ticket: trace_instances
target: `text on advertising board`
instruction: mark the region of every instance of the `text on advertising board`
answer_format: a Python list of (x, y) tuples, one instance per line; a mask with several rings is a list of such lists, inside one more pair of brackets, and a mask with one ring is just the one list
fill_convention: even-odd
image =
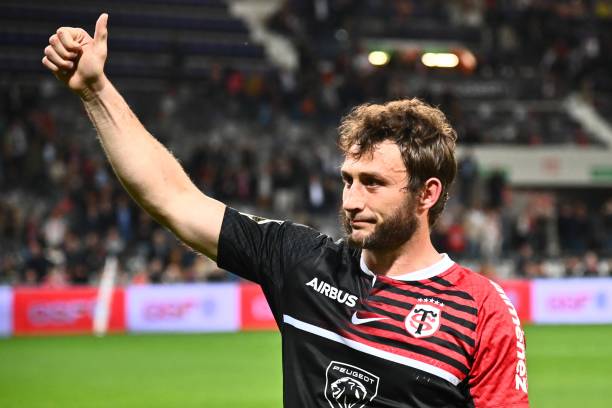
[[(98, 292), (97, 288), (87, 287), (85, 288), (45, 289), (27, 288), (15, 288), (14, 293), (14, 304), (13, 315), (15, 334), (19, 335), (24, 334), (85, 333), (92, 332), (94, 310)], [(109, 322), (109, 330), (115, 332), (125, 330), (124, 293), (123, 288), (115, 288), (112, 298)]]
[(535, 323), (575, 323), (579, 324), (598, 323), (612, 323), (612, 278), (577, 278), (575, 279), (538, 279), (533, 282), (533, 315)]
[(181, 284), (177, 285), (137, 286), (128, 287), (127, 302), (127, 311), (128, 330), (133, 331), (191, 331), (195, 332), (208, 331), (231, 331), (238, 330), (238, 286), (233, 284)]

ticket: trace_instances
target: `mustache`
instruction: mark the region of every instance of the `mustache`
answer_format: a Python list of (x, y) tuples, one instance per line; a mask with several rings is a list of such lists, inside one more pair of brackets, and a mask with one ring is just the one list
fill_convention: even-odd
[(363, 222), (376, 223), (377, 220), (375, 218), (359, 216), (353, 215), (346, 212), (341, 206), (338, 211), (339, 218), (342, 228), (344, 232), (347, 236), (351, 235), (353, 231), (352, 222)]
[(373, 223), (377, 222), (377, 221), (376, 217), (370, 216), (357, 215), (357, 214), (353, 215), (352, 213), (346, 211), (341, 207), (340, 207), (338, 212), (341, 219), (346, 220), (350, 222), (368, 222)]

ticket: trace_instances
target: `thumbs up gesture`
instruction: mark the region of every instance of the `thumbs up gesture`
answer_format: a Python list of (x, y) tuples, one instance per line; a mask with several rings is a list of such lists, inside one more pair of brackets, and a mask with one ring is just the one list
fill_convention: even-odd
[(49, 39), (49, 45), (45, 48), (42, 62), (58, 79), (66, 84), (68, 88), (82, 97), (86, 97), (89, 94), (101, 91), (104, 86), (106, 80), (103, 69), (107, 55), (107, 40), (108, 34), (107, 27), (108, 15), (104, 13), (98, 18), (95, 28), (95, 33), (93, 39), (83, 28), (63, 27), (59, 28)]

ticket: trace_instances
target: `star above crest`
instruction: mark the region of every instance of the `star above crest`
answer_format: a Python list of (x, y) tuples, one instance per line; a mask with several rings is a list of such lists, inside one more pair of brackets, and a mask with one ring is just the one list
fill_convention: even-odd
[(423, 303), (431, 303), (436, 305), (440, 307), (444, 307), (444, 303), (434, 298), (420, 298), (419, 297), (418, 302)]

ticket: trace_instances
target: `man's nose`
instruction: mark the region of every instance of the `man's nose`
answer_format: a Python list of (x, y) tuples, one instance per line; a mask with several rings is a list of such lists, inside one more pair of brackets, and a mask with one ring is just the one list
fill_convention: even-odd
[(354, 184), (349, 187), (345, 187), (343, 193), (343, 209), (348, 212), (358, 212), (364, 209), (365, 204), (364, 195), (361, 186)]

